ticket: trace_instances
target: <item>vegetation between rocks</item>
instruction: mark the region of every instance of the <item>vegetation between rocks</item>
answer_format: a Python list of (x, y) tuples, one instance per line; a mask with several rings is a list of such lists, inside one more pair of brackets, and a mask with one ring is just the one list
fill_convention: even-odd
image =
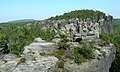
[[(31, 43), (34, 39), (35, 38), (40, 37), (45, 40), (47, 41), (51, 41), (56, 34), (55, 32), (48, 29), (46, 30), (41, 30), (40, 26), (38, 25), (34, 25), (30, 28), (23, 27), (26, 23), (8, 23), (4, 23), (0, 25), (1, 26), (0, 35), (0, 48), (2, 48), (4, 44), (5, 41), (7, 41), (9, 45), (9, 49), (11, 54), (13, 54), (20, 55), (23, 51), (25, 46)], [(67, 43), (72, 41), (74, 41), (66, 36), (68, 35), (60, 34), (63, 39), (62, 40), (59, 44), (59, 50), (54, 52), (50, 54), (42, 53), (39, 54), (43, 56), (48, 55), (53, 55), (57, 57), (60, 61), (58, 65), (58, 68), (63, 68), (64, 66), (64, 58), (69, 58), (74, 59), (75, 62), (79, 64), (87, 60), (88, 59), (93, 59), (95, 56), (92, 48), (89, 46), (84, 45), (84, 46), (79, 48), (75, 48), (73, 54), (71, 53), (67, 53), (66, 50), (69, 46)], [(120, 27), (118, 22), (117, 21), (117, 26), (114, 26), (113, 29), (113, 33), (111, 34), (101, 34), (100, 37), (102, 39), (101, 43), (98, 44), (101, 46), (105, 46), (109, 44), (109, 43), (113, 43), (116, 47), (117, 49), (114, 64), (114, 72), (120, 72)], [(89, 18), (93, 19), (93, 17), (97, 19), (98, 21), (99, 16), (103, 15), (104, 18), (105, 16), (106, 15), (102, 12), (98, 11), (87, 10), (83, 10), (81, 11), (77, 10), (75, 11), (71, 11), (73, 12), (66, 13), (63, 15), (58, 16), (49, 18), (50, 20), (67, 19), (75, 18), (84, 19)], [(25, 59), (21, 59), (19, 63), (24, 63), (25, 61)]]
[(48, 29), (46, 30), (41, 30), (40, 26), (36, 25), (35, 25), (30, 28), (25, 27), (24, 28), (25, 24), (19, 25), (21, 24), (21, 22), (18, 26), (14, 24), (12, 25), (8, 23), (8, 26), (7, 24), (3, 25), (3, 24), (1, 25), (2, 29), (1, 31), (0, 29), (0, 48), (2, 48), (5, 42), (6, 41), (9, 45), (9, 49), (11, 54), (14, 54), (19, 55), (23, 52), (24, 48), (24, 46), (26, 46), (30, 44), (31, 42), (32, 44), (32, 42), (35, 38), (40, 37), (45, 40), (47, 41), (51, 41), (56, 33), (55, 32)]
[(23, 64), (27, 61), (26, 60), (25, 58), (21, 58), (19, 62), (18, 61), (17, 65), (22, 64)]
[(114, 24), (113, 31), (113, 33), (109, 34), (101, 34), (100, 38), (104, 41), (103, 46), (105, 44), (106, 46), (109, 42), (110, 43), (114, 44), (117, 50), (116, 52), (115, 61), (113, 63), (115, 64), (112, 64), (113, 69), (110, 69), (110, 72), (114, 72), (112, 71), (116, 72), (120, 72), (120, 26), (117, 24), (118, 25)]

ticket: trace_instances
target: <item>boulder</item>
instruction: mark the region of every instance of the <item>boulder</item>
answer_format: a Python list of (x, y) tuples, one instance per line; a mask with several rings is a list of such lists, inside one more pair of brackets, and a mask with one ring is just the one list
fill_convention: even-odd
[(24, 60), (20, 60), (24, 57), (20, 58), (17, 58), (9, 61), (3, 60), (4, 61), (0, 60), (0, 72), (55, 72), (57, 63), (58, 63), (58, 59), (56, 57), (52, 56), (42, 56), (42, 57), (39, 55), (35, 57), (35, 60), (26, 60), (25, 58), (25, 62), (21, 62)]
[(56, 46), (56, 44), (51, 42), (46, 42), (40, 38), (36, 38), (33, 43), (32, 43), (28, 46), (26, 46), (24, 51), (22, 55), (20, 56), (22, 57), (17, 57), (16, 55), (12, 54), (8, 54), (0, 55), (0, 72), (55, 72), (57, 63), (58, 63), (58, 59), (56, 57), (52, 56), (41, 56), (40, 52), (41, 53), (51, 52), (55, 50)]
[(44, 43), (46, 41), (42, 40), (42, 38), (35, 38), (33, 42), (40, 43)]
[(61, 41), (61, 38), (55, 38), (51, 40), (53, 41), (51, 42), (58, 43)]
[(109, 45), (109, 46), (101, 48), (99, 52), (96, 53), (98, 53), (103, 56), (99, 59), (100, 60), (94, 59), (90, 60), (79, 65), (75, 63), (72, 63), (72, 64), (68, 62), (66, 62), (64, 68), (64, 72), (109, 72), (109, 67), (110, 69), (111, 65), (115, 58), (116, 49), (114, 45), (112, 44)]
[(55, 72), (57, 61), (58, 63), (58, 59), (56, 57), (52, 56), (49, 56), (45, 57), (40, 57), (36, 59), (38, 60), (32, 61), (25, 61), (27, 62), (23, 64), (19, 64), (12, 72)]
[(9, 61), (15, 59), (17, 56), (13, 54), (1, 54), (0, 56), (0, 60), (4, 60)]
[(24, 50), (25, 49), (23, 52), (24, 54), (31, 53), (37, 53), (35, 54), (46, 52), (44, 53), (48, 52), (52, 52), (56, 50), (57, 46), (55, 43), (47, 42), (42, 43), (38, 42), (34, 42), (32, 43), (28, 46), (25, 46)]

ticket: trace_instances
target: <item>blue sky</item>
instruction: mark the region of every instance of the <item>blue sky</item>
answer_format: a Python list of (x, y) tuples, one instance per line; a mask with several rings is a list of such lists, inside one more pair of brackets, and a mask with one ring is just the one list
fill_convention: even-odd
[(0, 22), (15, 20), (20, 19), (35, 19), (39, 20), (48, 18), (49, 17), (62, 14), (66, 12), (75, 11), (73, 10), (88, 9), (99, 10), (105, 12), (107, 14), (109, 14), (115, 17), (116, 18), (120, 18), (120, 0), (0, 0)]

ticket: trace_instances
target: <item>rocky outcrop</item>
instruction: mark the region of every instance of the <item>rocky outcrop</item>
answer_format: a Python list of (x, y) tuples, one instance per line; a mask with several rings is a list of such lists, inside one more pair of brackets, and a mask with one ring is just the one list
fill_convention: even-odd
[(77, 18), (70, 19), (66, 20), (65, 19), (59, 20), (48, 20), (38, 21), (37, 25), (38, 23), (42, 29), (48, 29), (48, 28), (55, 31), (56, 32), (57, 32), (71, 33), (71, 38), (76, 37), (82, 38), (82, 39), (86, 40), (93, 39), (91, 40), (98, 39), (101, 32), (102, 33), (112, 33), (112, 17), (110, 16), (106, 16), (106, 18), (102, 18), (104, 17), (102, 15), (99, 19), (99, 20), (94, 19), (92, 20), (88, 18), (86, 19), (81, 20)]
[[(39, 53), (50, 53), (52, 49), (54, 51), (55, 51), (57, 47), (58, 46), (54, 44), (56, 43), (47, 42), (43, 40), (40, 38), (36, 38), (33, 43), (29, 44), (31, 45), (26, 46), (24, 51), (22, 55), (20, 56), (22, 57), (17, 57), (16, 55), (10, 54), (6, 54), (0, 55), (0, 72), (55, 72), (57, 69), (57, 65), (59, 61), (56, 57), (47, 55), (48, 56), (43, 56)], [(97, 56), (96, 56), (97, 58), (86, 61), (88, 62), (83, 62), (83, 63), (79, 65), (75, 63), (76, 62), (70, 60), (65, 62), (64, 65), (63, 71), (66, 72), (109, 72), (109, 69), (115, 57), (116, 49), (113, 44), (110, 44), (110, 45), (102, 47), (101, 47), (97, 45), (95, 45), (96, 49), (94, 50)], [(71, 48), (72, 47), (79, 47), (79, 43), (75, 42), (69, 42)]]
[(55, 43), (47, 42), (46, 42), (40, 38), (36, 38), (33, 43), (32, 42), (29, 46), (25, 46), (24, 50), (25, 49), (23, 52), (23, 54), (27, 54), (31, 53), (31, 52), (35, 54), (38, 53), (43, 53), (44, 51), (44, 53), (48, 52), (52, 52), (56, 50), (57, 49), (57, 45)]
[[(57, 44), (58, 43), (62, 40), (62, 39), (59, 33), (58, 35), (56, 35), (52, 41), (53, 42), (47, 42), (43, 40), (40, 38), (35, 38), (35, 40), (29, 45), (24, 47), (24, 49), (23, 54), (19, 57), (18, 57), (15, 55), (10, 54), (6, 55), (7, 54), (0, 55), (0, 72), (54, 72), (56, 71), (58, 66), (57, 65), (59, 61), (55, 56), (50, 56), (49, 54), (55, 51), (59, 48)], [(70, 47), (66, 49), (66, 51), (72, 54), (72, 52), (74, 49), (75, 48), (79, 48), (80, 46), (79, 42), (82, 40), (86, 43), (87, 42), (92, 42), (93, 39), (95, 44), (101, 41), (99, 38), (100, 33), (111, 33), (112, 31), (112, 18), (109, 17), (103, 18), (102, 17), (98, 20), (90, 20), (89, 18), (85, 20), (80, 20), (77, 18), (75, 18), (67, 20), (45, 20), (37, 22), (36, 21), (34, 25), (39, 24), (37, 25), (43, 28), (41, 29), (48, 29), (48, 28), (55, 31), (55, 32), (59, 32), (65, 34), (67, 34), (68, 38), (73, 39), (71, 40), (75, 39), (74, 42), (66, 42), (69, 46)], [(79, 65), (72, 60), (72, 61), (69, 59), (62, 59), (66, 61), (65, 63), (64, 61), (64, 66), (62, 70), (65, 72), (109, 72), (109, 69), (115, 57), (116, 47), (115, 49), (114, 45), (111, 44), (107, 46), (101, 47), (97, 45), (93, 46), (96, 48), (93, 48), (95, 53), (96, 57), (95, 59), (87, 60), (87, 61), (82, 63)], [(30, 28), (33, 26), (31, 24), (27, 24), (27, 27)]]
[[(6, 58), (8, 59), (1, 59), (0, 62), (0, 72), (54, 72), (56, 68), (56, 65), (58, 61), (58, 59), (53, 56), (46, 56), (48, 57), (41, 56), (43, 57), (39, 56), (35, 57), (35, 59), (33, 60), (29, 59), (31, 60), (27, 60), (25, 59), (25, 62), (20, 61), (25, 58), (18, 58), (17, 57), (13, 59), (12, 56), (12, 55), (6, 55), (9, 56), (9, 57)], [(1, 57), (5, 57), (7, 56), (5, 55), (1, 55), (3, 56)], [(9, 58), (10, 56), (11, 58)]]
[(24, 51), (22, 55), (20, 56), (22, 57), (18, 57), (15, 55), (0, 55), (0, 72), (53, 72), (55, 71), (58, 60), (56, 57), (52, 56), (41, 56), (40, 53), (49, 52), (54, 51), (57, 46), (56, 47), (55, 43), (46, 42), (40, 38), (36, 38), (33, 43), (32, 43), (28, 46), (26, 46)]
[(13, 69), (16, 68), (17, 62), (16, 63), (17, 57), (18, 56), (11, 54), (3, 54), (1, 55), (0, 56), (0, 72), (12, 72)]
[(54, 72), (55, 70), (58, 59), (52, 56), (44, 57), (39, 57), (38, 55), (38, 57), (34, 59), (37, 59), (32, 61), (28, 60), (23, 64), (19, 64), (12, 72)]
[(116, 49), (113, 44), (110, 45), (106, 47), (102, 47), (100, 50), (96, 50), (97, 55), (102, 56), (103, 56), (103, 57), (96, 59), (90, 60), (86, 62), (83, 62), (83, 63), (79, 65), (71, 62), (66, 62), (64, 68), (64, 72), (109, 72), (109, 68), (111, 67), (111, 64), (115, 58)]

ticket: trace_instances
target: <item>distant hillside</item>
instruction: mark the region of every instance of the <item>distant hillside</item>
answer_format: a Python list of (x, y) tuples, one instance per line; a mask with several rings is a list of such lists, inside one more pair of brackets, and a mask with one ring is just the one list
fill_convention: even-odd
[(102, 14), (102, 16), (106, 16), (105, 13), (101, 12), (101, 11), (87, 10), (76, 10), (74, 11), (73, 11), (66, 13), (62, 14), (64, 15), (59, 15), (58, 17), (58, 15), (54, 17), (48, 18), (51, 20), (65, 19), (77, 18), (84, 19), (88, 18), (92, 19), (95, 18), (99, 18)]
[(13, 23), (24, 22), (32, 22), (36, 20), (33, 19), (23, 19), (19, 20), (10, 21), (8, 22)]
[(120, 25), (120, 18), (115, 18), (117, 19), (113, 19), (113, 24), (116, 25)]

